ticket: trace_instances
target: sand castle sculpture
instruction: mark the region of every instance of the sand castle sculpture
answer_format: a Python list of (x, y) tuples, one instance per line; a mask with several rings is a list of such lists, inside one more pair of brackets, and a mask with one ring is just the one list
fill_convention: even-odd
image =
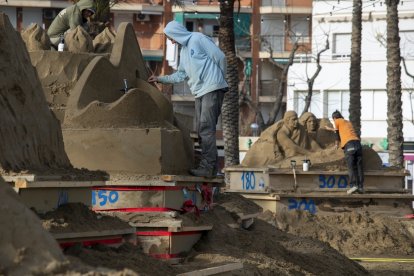
[[(120, 172), (138, 174), (186, 174), (193, 162), (193, 150), (189, 132), (175, 117), (171, 104), (158, 89), (146, 82), (149, 75), (131, 24), (121, 23), (116, 36), (107, 28), (93, 40), (95, 52), (104, 52), (112, 49), (111, 54), (99, 54), (91, 53), (91, 41), (86, 32), (77, 29), (65, 36), (67, 51), (61, 52), (40, 50), (30, 51), (31, 60), (37, 71), (50, 107), (62, 124), (65, 149), (73, 165), (78, 168), (97, 169), (112, 172)], [(31, 41), (25, 41), (28, 46)]]
[[(256, 142), (248, 152), (242, 162), (242, 165), (248, 167), (260, 167), (267, 166), (277, 168), (290, 168), (292, 159), (300, 164), (305, 160), (309, 160), (314, 168), (329, 169), (346, 168), (343, 151), (334, 147), (335, 138), (334, 134), (324, 128), (327, 125), (333, 127), (328, 119), (317, 119), (315, 115), (309, 112), (304, 113), (299, 119), (295, 111), (287, 111), (284, 115), (283, 119), (277, 122), (264, 131)], [(364, 147), (363, 151), (364, 157), (364, 169), (379, 169), (382, 165), (382, 161), (376, 152), (368, 147)]]
[[(186, 174), (192, 164), (193, 156), (192, 143), (188, 132), (174, 116), (172, 105), (158, 89), (146, 82), (148, 74), (132, 25), (123, 22), (118, 29), (110, 56), (85, 53), (42, 51), (31, 52), (32, 63), (37, 69), (51, 107), (62, 123), (65, 148), (70, 160), (74, 166), (116, 172), (147, 174)], [(111, 40), (111, 33), (105, 30), (101, 37)]]
[[(35, 70), (32, 65), (23, 40), (13, 27), (4, 13), (0, 13), (0, 69), (2, 73), (0, 77), (0, 113), (1, 123), (0, 134), (2, 143), (0, 145), (0, 170), (5, 171), (38, 170), (42, 171), (54, 168), (72, 168), (65, 152), (60, 124), (48, 107), (43, 91)], [(41, 32), (37, 32), (42, 37)]]

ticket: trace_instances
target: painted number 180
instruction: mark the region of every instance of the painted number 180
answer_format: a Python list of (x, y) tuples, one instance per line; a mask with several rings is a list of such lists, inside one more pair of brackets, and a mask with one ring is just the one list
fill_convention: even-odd
[(241, 177), (242, 185), (242, 189), (245, 190), (254, 190), (256, 186), (255, 180), (256, 181), (254, 172), (243, 172)]
[(348, 184), (348, 180), (346, 176), (342, 176), (336, 177), (332, 175), (331, 176), (319, 175), (319, 187), (322, 188), (330, 188), (328, 189), (335, 188), (336, 185), (338, 189), (339, 188), (347, 188)]

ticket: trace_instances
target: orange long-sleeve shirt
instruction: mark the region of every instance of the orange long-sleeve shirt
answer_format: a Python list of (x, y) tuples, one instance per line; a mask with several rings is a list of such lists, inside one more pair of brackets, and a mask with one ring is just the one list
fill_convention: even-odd
[(351, 122), (348, 121), (342, 118), (334, 119), (335, 127), (339, 132), (340, 139), (341, 143), (341, 148), (343, 148), (346, 144), (348, 142), (352, 140), (360, 140), (357, 135), (351, 123)]

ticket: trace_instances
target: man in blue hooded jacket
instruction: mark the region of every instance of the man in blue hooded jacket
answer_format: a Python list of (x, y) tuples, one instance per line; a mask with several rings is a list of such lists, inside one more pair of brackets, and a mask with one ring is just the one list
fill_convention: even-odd
[(195, 176), (214, 177), (217, 172), (216, 126), (223, 102), (224, 94), (228, 89), (228, 85), (225, 78), (227, 70), (226, 58), (224, 54), (209, 37), (201, 33), (188, 31), (183, 25), (176, 21), (171, 21), (165, 27), (164, 32), (167, 37), (173, 44), (177, 43), (181, 46), (179, 67), (177, 71), (171, 75), (159, 76), (152, 76), (147, 80), (150, 82), (158, 82), (168, 84), (178, 83), (186, 80), (190, 88), (191, 92), (195, 97), (195, 106), (196, 128), (199, 138), (201, 149), (201, 160), (198, 168), (190, 170), (190, 173)]

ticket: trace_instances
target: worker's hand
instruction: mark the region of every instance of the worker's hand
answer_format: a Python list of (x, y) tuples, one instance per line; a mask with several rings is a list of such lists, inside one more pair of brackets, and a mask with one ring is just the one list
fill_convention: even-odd
[(148, 79), (148, 82), (152, 83), (153, 82), (158, 82), (158, 77), (153, 75), (154, 76), (150, 76)]

